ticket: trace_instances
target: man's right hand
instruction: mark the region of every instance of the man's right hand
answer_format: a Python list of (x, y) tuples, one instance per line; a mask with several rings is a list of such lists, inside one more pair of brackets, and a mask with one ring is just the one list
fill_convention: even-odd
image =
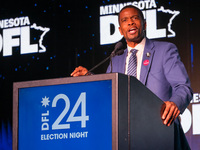
[(78, 76), (83, 76), (87, 74), (88, 72), (88, 70), (84, 67), (80, 66), (76, 68), (75, 69), (71, 74), (71, 76), (75, 77)]

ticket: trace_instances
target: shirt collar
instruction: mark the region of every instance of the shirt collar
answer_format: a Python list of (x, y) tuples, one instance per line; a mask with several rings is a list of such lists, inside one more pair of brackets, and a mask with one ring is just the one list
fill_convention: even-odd
[(129, 52), (133, 49), (137, 49), (139, 51), (143, 51), (145, 46), (146, 40), (146, 38), (143, 38), (143, 39), (139, 44), (134, 47), (129, 47), (127, 44), (128, 52)]

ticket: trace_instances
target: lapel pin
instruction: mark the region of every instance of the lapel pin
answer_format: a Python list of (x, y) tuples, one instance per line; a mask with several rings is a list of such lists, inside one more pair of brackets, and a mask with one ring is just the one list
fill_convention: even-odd
[(146, 55), (148, 57), (152, 56), (151, 55), (151, 53), (147, 52)]
[(149, 60), (144, 60), (143, 65), (146, 66), (149, 64)]

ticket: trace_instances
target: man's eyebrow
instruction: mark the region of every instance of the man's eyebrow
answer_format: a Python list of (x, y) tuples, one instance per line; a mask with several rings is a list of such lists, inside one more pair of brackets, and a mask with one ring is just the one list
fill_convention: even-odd
[(123, 17), (120, 19), (125, 19), (129, 17)]
[(134, 15), (131, 17), (141, 17), (138, 15)]
[[(130, 18), (135, 17), (139, 17), (140, 19), (140, 16), (138, 15), (135, 15), (131, 16)], [(121, 18), (120, 19), (120, 20), (129, 18), (129, 17), (123, 17)]]

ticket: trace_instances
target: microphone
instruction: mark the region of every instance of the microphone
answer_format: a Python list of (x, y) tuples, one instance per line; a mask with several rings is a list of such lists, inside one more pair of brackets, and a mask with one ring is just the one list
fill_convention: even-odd
[(123, 54), (124, 53), (124, 49), (120, 49), (122, 50), (118, 50), (116, 53), (117, 56), (118, 54), (118, 56)]
[(112, 73), (112, 67), (113, 69), (112, 61), (112, 57), (116, 56), (117, 55), (124, 54), (121, 52), (125, 52), (123, 50), (123, 46), (122, 42), (118, 42), (115, 46), (114, 50), (113, 51), (110, 56), (110, 61), (111, 69), (110, 73)]
[[(117, 55), (120, 55), (121, 53), (122, 52), (118, 53), (120, 52), (118, 51), (123, 51), (123, 46), (122, 42), (118, 42), (115, 46), (115, 47), (112, 53), (111, 52), (111, 57), (113, 57)], [(124, 53), (122, 53), (122, 54), (123, 54)]]
[(112, 65), (112, 59), (111, 58), (117, 55), (122, 55), (124, 53), (123, 46), (122, 42), (118, 42), (115, 46), (115, 47), (111, 54), (109, 55), (111, 56), (109, 56), (99, 63), (89, 70), (85, 75), (92, 74), (91, 71), (92, 71), (98, 67), (109, 59), (110, 59), (111, 63), (111, 67)]

